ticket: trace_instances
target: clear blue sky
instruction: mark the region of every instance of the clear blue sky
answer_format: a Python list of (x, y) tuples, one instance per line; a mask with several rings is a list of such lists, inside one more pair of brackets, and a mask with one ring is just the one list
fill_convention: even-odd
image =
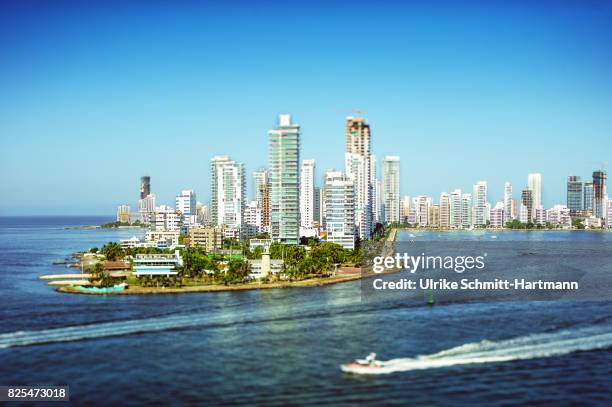
[(413, 2), (408, 4), (373, 2), (277, 2), (219, 2), (215, 5), (163, 2), (39, 2), (18, 1), (0, 4), (0, 214), (113, 214), (118, 203), (136, 204), (140, 175), (149, 174), (159, 203), (172, 203), (180, 189), (194, 188), (203, 203), (209, 199), (209, 158), (224, 153), (246, 164), (249, 184), (251, 171), (267, 163), (267, 130), (275, 125), (277, 113), (290, 112), (302, 127), (302, 158), (316, 158), (318, 176), (328, 167), (343, 167), (344, 119), (352, 109), (364, 109), (372, 128), (375, 155), (400, 155), (402, 159), (402, 194), (439, 196), (439, 192), (459, 188), (469, 190), (477, 180), (489, 181), (489, 198), (493, 202), (502, 197), (504, 180), (513, 182), (516, 198), (531, 172), (542, 172), (544, 205), (565, 201), (565, 178), (570, 174), (588, 176), (612, 155), (612, 7), (606, 1), (557, 2)]

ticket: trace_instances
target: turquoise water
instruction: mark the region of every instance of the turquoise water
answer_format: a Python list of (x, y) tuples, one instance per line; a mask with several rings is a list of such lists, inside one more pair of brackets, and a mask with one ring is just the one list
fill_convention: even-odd
[[(363, 299), (361, 281), (318, 287), (240, 292), (146, 296), (95, 296), (58, 294), (36, 277), (66, 269), (52, 264), (74, 251), (136, 234), (131, 230), (65, 230), (65, 226), (101, 223), (104, 219), (80, 218), (0, 218), (0, 371), (1, 385), (69, 384), (73, 404), (108, 405), (141, 404), (353, 405), (357, 403), (407, 405), (609, 405), (612, 394), (612, 307), (608, 301), (570, 301), (559, 299), (544, 301), (503, 301), (497, 298), (440, 301), (435, 307), (424, 306), (422, 299), (385, 295)], [(556, 250), (563, 253), (578, 247), (577, 256), (596, 256), (610, 250), (611, 234), (552, 232), (447, 233), (401, 232), (399, 238), (407, 244), (445, 241), (446, 247), (465, 248), (467, 242), (502, 240), (502, 245), (532, 248), (534, 258)], [(358, 376), (341, 373), (338, 365), (372, 351), (391, 363), (394, 371), (374, 376)], [(503, 246), (498, 247), (509, 257), (499, 257), (498, 262), (508, 262), (507, 269), (523, 263)], [(594, 272), (607, 273), (608, 264), (595, 258), (587, 266)], [(551, 255), (541, 267), (563, 269)]]

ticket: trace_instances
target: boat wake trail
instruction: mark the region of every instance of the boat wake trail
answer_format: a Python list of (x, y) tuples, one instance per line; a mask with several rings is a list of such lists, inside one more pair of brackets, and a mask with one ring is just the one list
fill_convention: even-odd
[(484, 340), (480, 342), (465, 344), (436, 353), (427, 355), (420, 355), (413, 358), (401, 358), (383, 361), (380, 368), (374, 369), (356, 369), (351, 373), (362, 374), (387, 374), (397, 372), (447, 367), (459, 365), (491, 363), (540, 358), (563, 355), (579, 351), (588, 351), (612, 347), (612, 329), (608, 326), (594, 326), (590, 327), (524, 336), (500, 341), (494, 341)]
[(205, 314), (193, 314), (167, 317), (159, 317), (126, 321), (109, 322), (33, 331), (20, 331), (0, 334), (0, 348), (4, 348), (81, 340), (115, 336), (119, 336), (150, 332), (156, 332), (177, 329), (185, 329), (198, 326), (213, 325), (223, 325), (236, 323), (236, 321), (226, 317), (213, 318)]

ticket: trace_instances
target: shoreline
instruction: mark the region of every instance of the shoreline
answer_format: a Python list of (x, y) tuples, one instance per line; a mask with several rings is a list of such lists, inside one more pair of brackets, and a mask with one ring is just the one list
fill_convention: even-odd
[[(337, 275), (332, 277), (320, 277), (309, 279), (290, 282), (288, 281), (282, 281), (271, 283), (252, 282), (233, 285), (208, 285), (176, 287), (143, 287), (139, 286), (129, 287), (122, 291), (102, 293), (98, 292), (86, 291), (67, 285), (56, 288), (56, 291), (62, 293), (92, 295), (136, 295), (169, 294), (196, 293), (239, 291), (285, 288), (291, 288), (312, 287), (330, 285), (358, 280), (377, 275), (370, 270), (365, 271), (361, 267), (359, 272), (354, 273)], [(388, 239), (381, 243), (380, 253), (387, 255), (391, 252), (394, 252), (394, 245), (398, 230), (394, 228), (390, 231)], [(386, 274), (391, 274), (401, 270), (389, 270)]]

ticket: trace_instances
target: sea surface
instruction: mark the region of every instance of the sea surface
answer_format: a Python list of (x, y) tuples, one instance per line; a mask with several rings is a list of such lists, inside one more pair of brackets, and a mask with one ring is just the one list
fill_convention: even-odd
[[(587, 405), (609, 406), (612, 402), (612, 304), (605, 299), (571, 300), (560, 298), (547, 300), (484, 298), (440, 298), (434, 307), (427, 306), (422, 298), (397, 295), (362, 296), (362, 281), (317, 287), (238, 292), (143, 296), (93, 296), (60, 294), (38, 279), (39, 275), (72, 271), (52, 262), (61, 261), (74, 252), (143, 233), (139, 230), (96, 230), (66, 229), (71, 227), (103, 223), (112, 219), (84, 217), (0, 217), (0, 385), (69, 385), (72, 403), (82, 405), (236, 405), (400, 405), (404, 406)], [(579, 232), (480, 232), (448, 233), (402, 231), (399, 235), (400, 244), (438, 242), (458, 248), (481, 241), (511, 247), (521, 247), (515, 254), (499, 247), (496, 267), (512, 272), (523, 257), (566, 252), (579, 248), (574, 255), (585, 257), (587, 272), (604, 275), (612, 272), (608, 257), (612, 242), (611, 233)], [(393, 366), (393, 373), (365, 376), (341, 373), (338, 365), (373, 351)], [(550, 255), (541, 265), (549, 274), (566, 266), (562, 255)]]

